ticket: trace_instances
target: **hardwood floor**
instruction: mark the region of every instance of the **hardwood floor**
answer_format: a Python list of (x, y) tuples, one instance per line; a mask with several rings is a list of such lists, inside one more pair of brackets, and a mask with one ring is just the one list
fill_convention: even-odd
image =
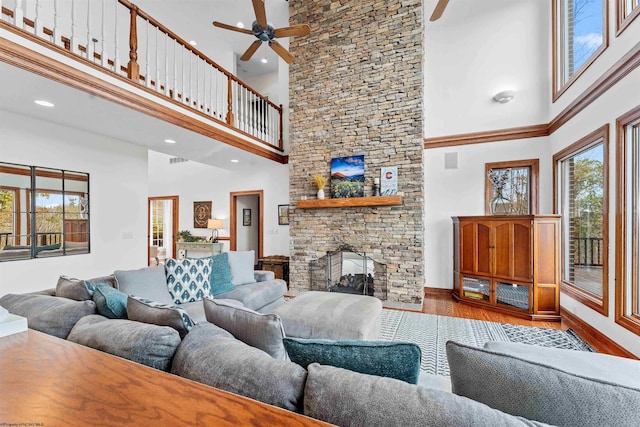
[[(486, 321), (520, 325), (564, 330), (569, 329), (569, 325), (564, 320), (560, 322), (531, 321), (482, 308), (458, 303), (451, 297), (450, 290), (426, 288), (425, 291), (425, 297), (422, 311), (423, 313), (482, 320)], [(619, 356), (628, 356), (628, 354), (622, 354), (604, 343), (599, 341), (590, 335), (580, 334), (581, 331), (572, 328), (577, 333), (598, 352), (606, 354), (611, 354)]]

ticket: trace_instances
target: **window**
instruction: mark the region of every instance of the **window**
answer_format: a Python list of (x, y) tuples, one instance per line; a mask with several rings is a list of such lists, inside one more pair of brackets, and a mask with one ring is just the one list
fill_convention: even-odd
[(625, 28), (640, 14), (640, 0), (617, 0), (617, 28), (616, 35), (620, 35)]
[(616, 240), (617, 244), (616, 259), (616, 322), (640, 335), (640, 270), (640, 204), (640, 106), (625, 115), (618, 119), (617, 124), (618, 141), (616, 155), (617, 163), (616, 168), (618, 173), (616, 183), (616, 190), (618, 202), (616, 208)]
[(607, 30), (607, 0), (553, 0), (553, 47), (554, 51), (553, 58), (553, 100), (555, 101), (602, 52), (608, 45)]
[(0, 261), (5, 261), (66, 255), (89, 252), (89, 174), (62, 170), (4, 163), (0, 163)]
[(490, 215), (504, 214), (509, 215), (525, 215), (538, 213), (538, 181), (539, 159), (489, 163), (485, 164), (485, 214)]
[(555, 212), (562, 214), (563, 220), (561, 290), (584, 304), (605, 315), (608, 313), (608, 272), (608, 190), (608, 174), (607, 170), (609, 125), (606, 125), (554, 155)]

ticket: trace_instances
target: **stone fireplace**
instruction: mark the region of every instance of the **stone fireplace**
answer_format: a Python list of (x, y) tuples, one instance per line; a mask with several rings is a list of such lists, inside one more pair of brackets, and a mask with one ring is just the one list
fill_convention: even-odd
[[(312, 261), (320, 259), (344, 243), (386, 266), (387, 302), (418, 306), (422, 303), (424, 288), (424, 258), (423, 81), (423, 9), (421, 0), (375, 0), (364, 2), (353, 0), (322, 0), (314, 1), (290, 0), (290, 24), (308, 23), (312, 30), (310, 36), (291, 38), (290, 50), (297, 58), (289, 67), (290, 107), (289, 199), (290, 203), (290, 286), (293, 292), (309, 290), (312, 286)], [(365, 196), (373, 196), (374, 179), (380, 177), (380, 168), (388, 166), (398, 166), (398, 194), (402, 196), (401, 204), (393, 206), (341, 206), (306, 209), (295, 207), (298, 201), (317, 197), (312, 176), (319, 173), (329, 178), (332, 158), (364, 154), (365, 170)]]

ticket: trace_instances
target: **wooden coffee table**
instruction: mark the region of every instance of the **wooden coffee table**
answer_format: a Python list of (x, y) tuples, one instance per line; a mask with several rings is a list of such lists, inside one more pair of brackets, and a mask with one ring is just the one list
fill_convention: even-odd
[(125, 426), (238, 426), (247, 425), (294, 426), (325, 426), (329, 424), (147, 367), (86, 347), (32, 330), (0, 338), (0, 424), (27, 423), (22, 425), (59, 426)]

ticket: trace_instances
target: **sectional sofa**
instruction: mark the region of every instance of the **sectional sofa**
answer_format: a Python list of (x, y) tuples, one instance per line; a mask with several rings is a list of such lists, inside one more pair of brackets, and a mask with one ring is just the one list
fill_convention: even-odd
[[(282, 348), (288, 340), (277, 315), (268, 312), (283, 303), (284, 285), (267, 273), (252, 273), (257, 280), (190, 304), (179, 310), (150, 299), (166, 296), (153, 283), (170, 287), (166, 276), (157, 267), (130, 271), (117, 271), (112, 275), (82, 281), (61, 277), (56, 288), (38, 293), (3, 296), (0, 301), (10, 312), (28, 317), (29, 327), (177, 375), (334, 424), (348, 426), (539, 426), (544, 425), (579, 426), (637, 426), (640, 403), (640, 362), (605, 355), (503, 343), (489, 343), (483, 349), (447, 342), (451, 380), (421, 375), (416, 385), (398, 379), (358, 372), (358, 367), (346, 369), (326, 363), (295, 363)], [(90, 296), (87, 283), (104, 285), (116, 292), (137, 288), (138, 296), (125, 294), (127, 318), (108, 318), (96, 308), (106, 304), (95, 295), (112, 292), (99, 285)], [(389, 357), (380, 364), (401, 365), (400, 358)], [(185, 325), (183, 313), (188, 315), (191, 325)]]

